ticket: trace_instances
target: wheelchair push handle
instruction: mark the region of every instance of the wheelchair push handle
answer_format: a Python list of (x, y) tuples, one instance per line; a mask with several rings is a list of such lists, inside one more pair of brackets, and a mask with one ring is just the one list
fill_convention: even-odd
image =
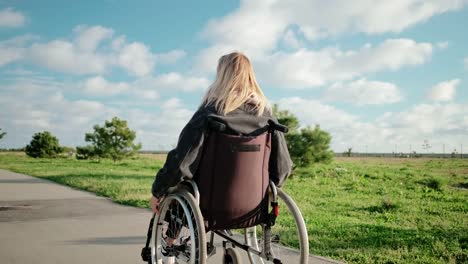
[[(223, 122), (219, 120), (217, 120), (213, 118), (209, 118), (208, 121), (208, 127), (212, 130), (219, 132), (225, 132), (228, 128), (226, 124)], [(269, 121), (268, 119), (268, 126), (271, 130), (275, 130), (279, 131), (283, 133), (288, 133), (288, 127), (279, 123), (275, 122), (275, 121), (270, 119)]]
[(274, 130), (277, 130), (283, 133), (288, 133), (289, 129), (287, 126), (281, 124), (274, 121), (270, 119), (269, 121), (268, 119), (268, 123), (270, 127)]

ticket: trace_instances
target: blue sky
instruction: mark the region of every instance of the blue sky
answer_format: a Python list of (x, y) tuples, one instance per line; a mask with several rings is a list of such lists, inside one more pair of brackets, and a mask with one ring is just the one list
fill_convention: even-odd
[(357, 151), (406, 152), (410, 150), (423, 151), (421, 146), (426, 139), (432, 146), (429, 152), (459, 152), (463, 143), (468, 151), (468, 34), (464, 34), (468, 25), (468, 0), (428, 0), (374, 1), (369, 0), (351, 1), (296, 0), (292, 1), (137, 1), (15, 1), (2, 0), (0, 4), (0, 128), (9, 134), (0, 142), (0, 147), (20, 147), (26, 145), (34, 132), (48, 130), (57, 136), (63, 145), (84, 145), (84, 135), (94, 125), (116, 116), (126, 119), (145, 149), (169, 149), (175, 145), (179, 132), (197, 107), (204, 93), (213, 80), (217, 60), (221, 55), (235, 50), (244, 52), (252, 60), (260, 85), (271, 102), (296, 114), (304, 127), (318, 124), (333, 135), (332, 147), (337, 152), (351, 147)]

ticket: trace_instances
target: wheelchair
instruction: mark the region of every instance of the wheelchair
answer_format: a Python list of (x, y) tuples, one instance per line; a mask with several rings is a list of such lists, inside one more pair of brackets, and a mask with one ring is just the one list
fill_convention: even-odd
[[(308, 234), (301, 212), (291, 197), (269, 180), (268, 161), (271, 148), (271, 138), (275, 131), (286, 133), (288, 128), (270, 120), (266, 127), (258, 131), (257, 135), (244, 135), (236, 134), (220, 120), (209, 119), (209, 129), (208, 140), (201, 157), (198, 176), (193, 179), (186, 179), (170, 190), (160, 204), (160, 214), (152, 216), (148, 230), (146, 244), (141, 253), (142, 260), (150, 264), (172, 264), (176, 263), (205, 264), (216, 252), (215, 235), (221, 239), (224, 264), (237, 264), (244, 263), (239, 250), (245, 251), (250, 264), (280, 263), (293, 263), (308, 264), (309, 255)], [(297, 257), (293, 262), (289, 259), (291, 254)], [(293, 254), (290, 248), (296, 248)]]

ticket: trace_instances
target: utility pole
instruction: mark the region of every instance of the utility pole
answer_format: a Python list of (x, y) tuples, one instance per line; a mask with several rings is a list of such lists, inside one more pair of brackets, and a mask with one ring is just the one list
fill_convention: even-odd
[(443, 144), (443, 153), (445, 157), (445, 144)]
[(460, 144), (460, 157), (463, 158), (463, 144)]

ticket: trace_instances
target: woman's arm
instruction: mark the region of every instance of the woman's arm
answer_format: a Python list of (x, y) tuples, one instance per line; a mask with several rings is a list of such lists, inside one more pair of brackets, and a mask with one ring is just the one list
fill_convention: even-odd
[(291, 174), (292, 168), (293, 163), (290, 156), (285, 138), (283, 133), (275, 130), (272, 136), (271, 150), (269, 164), (269, 172), (270, 178), (279, 188), (283, 185), (287, 177)]
[(204, 130), (206, 119), (206, 114), (204, 110), (199, 110), (194, 115), (189, 122), (183, 129), (178, 139), (177, 147), (169, 152), (164, 166), (158, 172), (152, 186), (152, 193), (154, 197), (162, 197), (168, 190), (168, 189), (175, 186), (185, 178), (193, 178), (196, 172), (200, 158), (204, 137)]

